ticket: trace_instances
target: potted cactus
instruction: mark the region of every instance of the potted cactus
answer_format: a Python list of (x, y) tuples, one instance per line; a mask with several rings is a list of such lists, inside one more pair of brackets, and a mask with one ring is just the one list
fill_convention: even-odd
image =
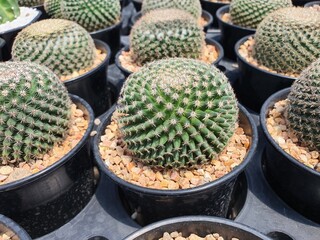
[(318, 113), (320, 109), (320, 58), (301, 73), (290, 89), (285, 89), (278, 92), (271, 96), (264, 104), (261, 113), (261, 124), (265, 135), (267, 139), (265, 166), (267, 178), (278, 195), (293, 208), (303, 215), (320, 224), (320, 209), (319, 211), (320, 193), (314, 189), (320, 188), (320, 164), (319, 159), (320, 150)]
[(204, 10), (210, 13), (213, 17), (213, 22), (212, 26), (215, 28), (218, 28), (218, 21), (216, 17), (216, 13), (218, 9), (222, 7), (230, 4), (231, 0), (200, 0), (203, 11)]
[(239, 83), (239, 91), (245, 104), (254, 110), (259, 111), (265, 100), (272, 94), (284, 88), (290, 87), (300, 72), (318, 58), (320, 57), (320, 14), (315, 9), (290, 7), (277, 10), (266, 17), (259, 25), (255, 35), (243, 38), (236, 45), (235, 49), (237, 56), (241, 77)]
[[(118, 184), (130, 206), (138, 212), (141, 217), (140, 223), (145, 224), (173, 216), (205, 214), (226, 217), (233, 187), (237, 177), (244, 169), (252, 157), (257, 143), (257, 134), (255, 125), (245, 109), (238, 105), (230, 84), (225, 76), (216, 68), (200, 61), (192, 59), (175, 58), (156, 61), (146, 65), (137, 72), (130, 75), (123, 88), (115, 112), (108, 115), (100, 126), (94, 140), (94, 155), (100, 170)], [(236, 139), (242, 140), (234, 145)], [(230, 155), (225, 153), (234, 149)]]
[(89, 149), (89, 138), (93, 125), (93, 112), (89, 105), (82, 99), (74, 95), (70, 97), (65, 87), (55, 74), (45, 66), (30, 62), (10, 62), (0, 63), (0, 104), (1, 108), (0, 119), (0, 154), (1, 158), (0, 171), (1, 178), (0, 187), (0, 213), (10, 217), (26, 229), (33, 238), (43, 235), (61, 226), (77, 214), (88, 203), (94, 192), (93, 166)]
[(208, 39), (205, 40), (204, 33), (200, 26), (196, 22), (192, 15), (182, 10), (174, 9), (165, 9), (163, 10), (155, 10), (145, 15), (136, 23), (131, 32), (130, 37), (130, 49), (128, 48), (123, 49), (117, 54), (116, 61), (117, 66), (121, 69), (125, 76), (127, 76), (141, 68), (145, 63), (165, 58), (176, 57), (182, 57), (187, 58), (200, 59), (208, 63), (212, 63), (217, 64), (223, 56), (223, 51), (221, 46), (216, 41)]
[(60, 19), (50, 19), (40, 21), (29, 26), (19, 33), (14, 42), (12, 50), (12, 61), (30, 61), (45, 65), (51, 69), (64, 83), (70, 93), (75, 94), (83, 98), (93, 107), (94, 111), (97, 116), (106, 111), (109, 107), (109, 93), (108, 84), (106, 81), (106, 72), (110, 55), (110, 49), (104, 42), (97, 40), (94, 41), (86, 30), (76, 23), (68, 20)]
[(278, 9), (292, 6), (291, 0), (232, 0), (230, 6), (229, 5), (222, 7), (217, 11), (216, 16), (219, 23), (219, 27), (221, 31), (221, 42), (224, 48), (227, 57), (233, 60), (236, 60), (236, 56), (234, 51), (234, 47), (237, 41), (246, 36), (254, 33), (259, 23), (270, 13)]

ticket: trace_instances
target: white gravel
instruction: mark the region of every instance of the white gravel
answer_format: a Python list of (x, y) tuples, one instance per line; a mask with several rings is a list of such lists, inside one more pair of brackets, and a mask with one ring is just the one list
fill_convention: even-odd
[(39, 12), (37, 9), (25, 7), (20, 7), (20, 16), (14, 20), (13, 21), (2, 24), (0, 24), (0, 34), (4, 33), (12, 29), (14, 29), (26, 26), (27, 25), (32, 22)]

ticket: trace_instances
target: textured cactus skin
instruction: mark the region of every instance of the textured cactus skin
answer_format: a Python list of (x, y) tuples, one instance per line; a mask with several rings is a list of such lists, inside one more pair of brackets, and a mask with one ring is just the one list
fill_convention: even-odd
[(119, 117), (117, 119), (125, 142), (130, 152), (142, 163), (161, 167), (176, 168), (183, 168), (204, 163), (209, 161), (222, 151), (233, 134), (238, 115), (237, 101), (227, 78), (217, 69), (198, 60), (174, 58), (151, 62), (137, 72), (131, 75), (125, 83), (118, 102)]
[(20, 10), (18, 5), (17, 0), (0, 0), (0, 24), (1, 24), (12, 21), (20, 15)]
[(44, 0), (18, 0), (19, 5), (22, 6), (31, 7), (41, 5), (44, 3)]
[(259, 23), (270, 13), (280, 8), (289, 7), (293, 6), (291, 0), (232, 0), (230, 4), (230, 13), (231, 19), (233, 24), (247, 28), (256, 29)]
[(67, 20), (57, 19), (49, 19), (34, 23), (21, 31), (17, 36), (14, 42), (12, 50), (12, 57), (14, 61), (32, 61), (47, 66), (59, 76), (66, 76), (70, 75), (74, 72), (92, 66), (94, 62), (96, 55), (94, 42), (88, 32), (78, 24)]
[(258, 27), (255, 36), (255, 42), (253, 50), (253, 56), (259, 64), (263, 65), (279, 73), (292, 74), (298, 74), (318, 58), (320, 57), (320, 13), (314, 9), (308, 8), (295, 8), (293, 7), (280, 9), (272, 13), (265, 18)]
[(0, 64), (0, 157), (3, 163), (26, 161), (33, 159), (40, 154), (49, 151), (54, 143), (61, 141), (65, 136), (68, 131), (71, 113), (71, 102), (66, 89), (54, 73), (47, 68), (34, 63), (26, 62), (6, 62)]
[(184, 11), (175, 9), (167, 9), (163, 10), (155, 10), (143, 16), (135, 25), (132, 29), (130, 36), (130, 46), (132, 53), (132, 59), (137, 63), (141, 65), (147, 62), (170, 57), (180, 57), (197, 59), (201, 56), (205, 43), (204, 34), (201, 28), (190, 14)]
[(287, 111), (287, 118), (290, 128), (293, 129), (299, 140), (307, 147), (312, 150), (320, 151), (320, 123), (319, 119), (320, 111), (320, 57), (316, 62), (312, 63), (308, 68), (303, 71), (299, 77), (293, 84), (291, 88), (291, 91), (288, 97), (289, 103)]
[(199, 0), (143, 0), (142, 4), (142, 8), (141, 10), (143, 15), (151, 11), (158, 9), (164, 9), (173, 8), (183, 10), (188, 12), (194, 16), (197, 19), (201, 17), (201, 12), (202, 10), (201, 5)]
[(44, 3), (44, 8), (47, 14), (52, 18), (63, 18), (63, 16), (61, 10), (61, 0), (45, 0)]

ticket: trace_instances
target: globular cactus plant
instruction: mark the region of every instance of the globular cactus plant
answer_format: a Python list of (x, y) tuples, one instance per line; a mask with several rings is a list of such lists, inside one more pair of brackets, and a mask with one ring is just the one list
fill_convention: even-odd
[(160, 59), (173, 57), (200, 58), (205, 44), (204, 34), (194, 18), (188, 13), (184, 11), (175, 9), (167, 9), (163, 10), (155, 10), (143, 16), (133, 27), (130, 36), (130, 46), (132, 53), (132, 59), (137, 63), (141, 65), (148, 62)]
[(234, 132), (238, 116), (237, 102), (230, 84), (225, 76), (216, 68), (197, 60), (191, 59), (172, 58), (156, 61), (148, 64), (129, 77), (122, 90), (118, 103), (119, 116), (116, 118), (128, 149), (136, 159), (145, 164), (163, 167), (181, 168), (190, 167), (196, 164), (201, 164), (211, 160), (224, 149)]
[(280, 8), (289, 7), (293, 6), (291, 0), (232, 0), (230, 4), (230, 14), (232, 23), (239, 26), (247, 28), (256, 29), (259, 23), (270, 13)]
[(18, 0), (19, 5), (22, 6), (31, 7), (41, 5), (44, 3), (44, 0)]
[(14, 42), (12, 50), (12, 57), (14, 61), (30, 61), (39, 63), (48, 67), (59, 76), (68, 76), (75, 72), (92, 66), (96, 57), (96, 52), (94, 42), (90, 35), (86, 30), (76, 23), (71, 21), (60, 19), (49, 19), (34, 23), (22, 30), (17, 36)]
[(40, 154), (45, 153), (51, 149), (54, 144), (63, 140), (69, 128), (71, 112), (71, 102), (66, 89), (54, 73), (47, 68), (34, 63), (26, 62), (6, 62), (0, 64), (0, 157), (3, 163), (13, 162), (28, 161), (35, 158)]
[(259, 25), (254, 38), (255, 42), (253, 49), (253, 56), (257, 61), (258, 63), (279, 73), (290, 74), (298, 74), (318, 58), (320, 57), (320, 16), (319, 12), (311, 8), (296, 8), (293, 7), (280, 9), (268, 15)]
[(303, 71), (299, 77), (293, 84), (291, 88), (291, 91), (288, 97), (289, 103), (287, 110), (287, 120), (291, 129), (293, 130), (300, 141), (307, 147), (312, 150), (320, 151), (320, 123), (319, 119), (320, 111), (320, 58), (312, 64), (308, 68)]
[(61, 18), (70, 20), (76, 22), (86, 29), (87, 31), (91, 32), (103, 29), (111, 26), (115, 24), (120, 21), (121, 9), (120, 1), (118, 0), (58, 0), (46, 0), (44, 5), (47, 13), (55, 18)]
[(191, 14), (197, 19), (201, 17), (202, 8), (201, 7), (200, 0), (143, 0), (142, 4), (142, 8), (141, 10), (143, 15), (151, 11), (158, 9), (172, 9), (170, 8), (183, 10), (188, 12)]
[(0, 24), (4, 24), (4, 23), (12, 21), (17, 18), (20, 14), (20, 10), (17, 0), (0, 0)]

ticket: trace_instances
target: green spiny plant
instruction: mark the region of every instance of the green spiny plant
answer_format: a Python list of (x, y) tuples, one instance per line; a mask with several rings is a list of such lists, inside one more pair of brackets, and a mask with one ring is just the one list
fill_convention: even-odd
[(142, 4), (142, 8), (141, 10), (143, 15), (153, 10), (160, 9), (167, 9), (171, 8), (183, 10), (188, 12), (194, 16), (197, 19), (201, 17), (201, 12), (202, 10), (201, 5), (199, 0), (143, 0)]
[(125, 144), (136, 159), (146, 164), (164, 167), (182, 168), (204, 163), (211, 160), (224, 149), (234, 132), (238, 115), (237, 101), (227, 78), (216, 68), (197, 60), (192, 59), (172, 58), (156, 61), (148, 64), (129, 77), (122, 90), (118, 103), (118, 109), (119, 115), (117, 119)]
[(164, 10), (155, 10), (143, 16), (133, 27), (130, 36), (130, 46), (132, 53), (132, 59), (137, 63), (141, 65), (148, 62), (160, 59), (173, 57), (198, 58), (201, 56), (205, 43), (204, 34), (200, 26), (198, 25), (196, 20), (188, 13), (184, 11), (176, 9), (166, 9)]
[(259, 23), (270, 13), (278, 9), (286, 7), (291, 7), (292, 5), (291, 0), (232, 0), (230, 4), (230, 14), (232, 23), (236, 25), (248, 28), (256, 29)]
[(17, 18), (20, 14), (20, 10), (17, 0), (0, 0), (0, 24), (4, 24), (4, 23), (12, 21)]
[(296, 8), (292, 7), (277, 10), (266, 17), (259, 25), (254, 38), (255, 42), (253, 49), (253, 56), (259, 64), (263, 65), (279, 73), (290, 74), (298, 74), (307, 67), (320, 56), (320, 16), (319, 12), (311, 8)]
[(287, 119), (290, 127), (295, 133), (300, 141), (307, 147), (312, 150), (320, 151), (320, 123), (319, 119), (320, 111), (320, 58), (312, 64), (308, 68), (303, 71), (299, 77), (293, 84), (291, 88), (291, 91), (288, 97), (289, 103), (287, 110)]
[(71, 113), (71, 102), (66, 89), (54, 73), (47, 68), (34, 63), (26, 62), (6, 62), (0, 64), (0, 157), (3, 163), (13, 162), (28, 161), (50, 150), (54, 144), (63, 140), (68, 131)]
[(96, 57), (96, 52), (94, 43), (90, 35), (86, 30), (76, 23), (71, 21), (60, 19), (49, 19), (34, 23), (22, 30), (17, 36), (14, 42), (12, 50), (12, 57), (14, 61), (30, 61), (39, 63), (48, 67), (59, 76), (66, 76), (70, 75), (76, 71), (92, 66)]
[(61, 0), (45, 0), (44, 3), (44, 8), (47, 14), (52, 18), (63, 18), (63, 16), (61, 12)]
[(22, 6), (31, 7), (41, 5), (44, 3), (44, 0), (18, 0), (19, 5)]

